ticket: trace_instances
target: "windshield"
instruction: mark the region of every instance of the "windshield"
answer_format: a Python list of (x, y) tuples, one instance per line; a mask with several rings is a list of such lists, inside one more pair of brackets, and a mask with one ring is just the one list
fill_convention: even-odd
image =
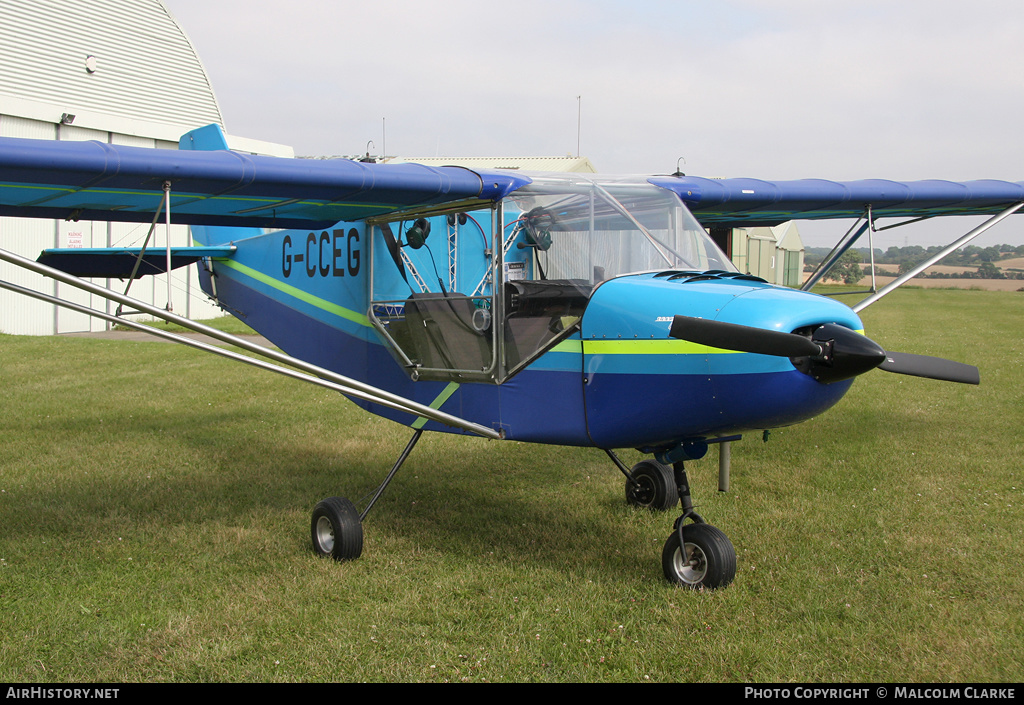
[[(611, 179), (593, 180), (574, 174), (570, 180), (564, 175), (538, 178), (509, 197), (519, 214), (509, 240), (521, 240), (514, 248), (509, 247), (505, 262), (528, 259), (528, 254), (535, 254), (538, 271), (530, 278), (576, 280), (596, 284), (613, 277), (640, 272), (672, 270), (717, 270), (737, 271), (675, 194), (638, 179)], [(526, 252), (527, 257), (516, 256), (516, 249)]]

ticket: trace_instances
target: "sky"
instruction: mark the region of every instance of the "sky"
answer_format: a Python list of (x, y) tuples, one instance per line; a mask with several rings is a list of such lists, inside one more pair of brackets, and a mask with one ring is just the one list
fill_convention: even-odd
[[(323, 0), (163, 0), (195, 46), (211, 80), (228, 133), (290, 145), (301, 155), (387, 154), (405, 156), (587, 156), (602, 173), (671, 173), (677, 169), (698, 176), (762, 178), (1024, 180), (1024, 142), (1020, 129), (1024, 103), (1024, 3), (1019, 0), (860, 0), (851, 3), (820, 0), (519, 0), (509, 3), (451, 0)], [(978, 221), (960, 218), (878, 233), (874, 246), (945, 243), (968, 230)], [(849, 225), (801, 224), (808, 246), (830, 244)], [(1024, 228), (1010, 219), (974, 244), (1024, 243)]]

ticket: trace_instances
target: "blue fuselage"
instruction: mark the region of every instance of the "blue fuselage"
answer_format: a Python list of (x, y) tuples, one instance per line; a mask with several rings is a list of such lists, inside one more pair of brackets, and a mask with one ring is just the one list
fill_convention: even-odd
[[(490, 428), (503, 429), (507, 439), (575, 446), (665, 448), (681, 442), (789, 425), (809, 419), (837, 403), (852, 381), (822, 384), (797, 370), (789, 359), (714, 349), (668, 337), (673, 315), (679, 314), (787, 332), (822, 323), (836, 323), (858, 331), (862, 323), (848, 307), (823, 297), (725, 273), (697, 276), (667, 272), (619, 276), (595, 286), (577, 327), (521, 369), (499, 382), (418, 380), (403, 367), (369, 319), (370, 279), (392, 264), (379, 255), (371, 266), (370, 250), (385, 252), (383, 242), (371, 242), (366, 225), (341, 225), (324, 232), (282, 231), (239, 240), (234, 258), (214, 261), (215, 283), (204, 277), (204, 287), (224, 306), (291, 355)], [(441, 424), (359, 401), (368, 410), (407, 425), (438, 431), (461, 432)]]

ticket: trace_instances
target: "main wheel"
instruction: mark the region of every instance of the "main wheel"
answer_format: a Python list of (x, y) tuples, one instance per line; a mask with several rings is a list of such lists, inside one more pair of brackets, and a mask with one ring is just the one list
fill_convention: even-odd
[(358, 512), (351, 501), (343, 497), (330, 497), (318, 503), (312, 512), (311, 535), (314, 552), (324, 556), (329, 556), (339, 561), (354, 560), (361, 555), (363, 543), (363, 532)]
[(629, 505), (659, 511), (665, 511), (675, 506), (679, 500), (678, 492), (672, 468), (653, 460), (647, 460), (637, 463), (631, 470), (632, 481), (627, 479), (625, 488), (626, 500)]
[(728, 585), (734, 579), (736, 571), (736, 552), (731, 542), (722, 531), (707, 523), (685, 524), (682, 529), (684, 544), (680, 546), (679, 531), (673, 531), (665, 544), (662, 556), (664, 574), (669, 581), (694, 589), (714, 589)]

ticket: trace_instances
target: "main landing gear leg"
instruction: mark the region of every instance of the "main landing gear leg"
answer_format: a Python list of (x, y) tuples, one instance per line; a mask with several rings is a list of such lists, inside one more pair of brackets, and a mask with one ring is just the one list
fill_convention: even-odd
[(403, 452), (362, 513), (358, 513), (353, 503), (345, 497), (332, 497), (325, 499), (317, 504), (312, 514), (311, 527), (311, 538), (314, 551), (323, 556), (329, 556), (339, 561), (355, 560), (362, 554), (363, 536), (362, 522), (373, 506), (382, 495), (399, 469), (406, 460), (422, 434), (422, 430), (417, 429)]
[(673, 464), (674, 479), (678, 489), (678, 495), (684, 513), (675, 521), (674, 530), (665, 543), (662, 555), (663, 572), (669, 581), (693, 589), (713, 589), (726, 586), (734, 579), (736, 571), (736, 555), (734, 547), (722, 531), (707, 523), (694, 510), (689, 488), (688, 478), (682, 460)]

